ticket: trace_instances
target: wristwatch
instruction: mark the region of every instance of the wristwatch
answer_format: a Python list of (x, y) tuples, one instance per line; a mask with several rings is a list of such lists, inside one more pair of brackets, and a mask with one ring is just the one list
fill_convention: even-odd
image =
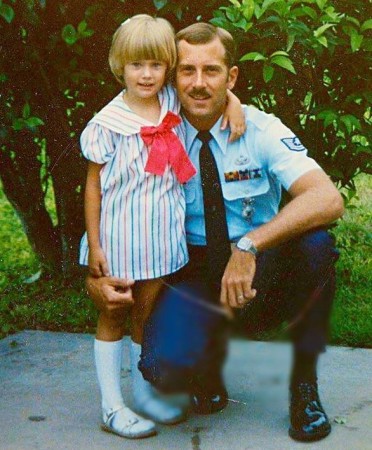
[(256, 256), (258, 252), (257, 248), (256, 248), (251, 239), (246, 237), (242, 237), (236, 244), (236, 247), (241, 251), (250, 253)]

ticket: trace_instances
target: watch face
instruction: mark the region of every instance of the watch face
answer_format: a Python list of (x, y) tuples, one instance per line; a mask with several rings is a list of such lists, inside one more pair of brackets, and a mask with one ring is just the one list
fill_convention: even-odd
[(253, 253), (251, 254), (256, 255), (257, 251), (252, 241), (248, 238), (243, 238), (236, 244), (237, 246), (237, 248), (243, 251)]
[(240, 241), (239, 241), (237, 245), (239, 249), (246, 251), (250, 249), (251, 245), (251, 243), (245, 239)]

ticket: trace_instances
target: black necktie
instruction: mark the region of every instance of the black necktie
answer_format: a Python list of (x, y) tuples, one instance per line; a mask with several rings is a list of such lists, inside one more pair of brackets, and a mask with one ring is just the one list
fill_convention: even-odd
[(199, 157), (204, 206), (205, 227), (207, 246), (207, 262), (210, 279), (220, 282), (225, 268), (231, 253), (226, 217), (225, 207), (219, 175), (215, 159), (209, 146), (209, 141), (213, 138), (209, 131), (200, 131), (197, 136), (202, 143)]

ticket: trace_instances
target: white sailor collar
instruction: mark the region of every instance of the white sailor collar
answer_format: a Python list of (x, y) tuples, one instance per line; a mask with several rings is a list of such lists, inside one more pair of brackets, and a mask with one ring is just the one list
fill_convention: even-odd
[[(117, 133), (127, 136), (139, 133), (142, 126), (154, 126), (154, 123), (151, 122), (140, 116), (129, 108), (129, 106), (124, 102), (123, 95), (126, 92), (123, 90), (115, 97), (92, 118), (89, 123), (96, 123), (105, 127)], [(158, 124), (157, 125), (161, 123), (167, 112), (167, 103), (164, 99), (164, 88), (158, 92), (159, 103), (161, 107), (161, 111)]]
[[(230, 129), (221, 130), (222, 116), (221, 116), (210, 130), (209, 130), (215, 142), (224, 155), (226, 154), (228, 144), (228, 140), (230, 132)], [(190, 149), (194, 142), (199, 131), (194, 127), (190, 123), (183, 115), (183, 120), (185, 125), (186, 133), (186, 148)]]

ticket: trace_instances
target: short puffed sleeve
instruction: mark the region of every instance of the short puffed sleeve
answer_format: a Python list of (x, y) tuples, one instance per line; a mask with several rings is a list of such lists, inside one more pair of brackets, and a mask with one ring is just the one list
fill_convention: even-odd
[(80, 139), (81, 149), (84, 157), (90, 161), (100, 164), (105, 164), (110, 160), (115, 152), (116, 147), (115, 143), (116, 139), (116, 133), (101, 125), (91, 121), (83, 131)]

